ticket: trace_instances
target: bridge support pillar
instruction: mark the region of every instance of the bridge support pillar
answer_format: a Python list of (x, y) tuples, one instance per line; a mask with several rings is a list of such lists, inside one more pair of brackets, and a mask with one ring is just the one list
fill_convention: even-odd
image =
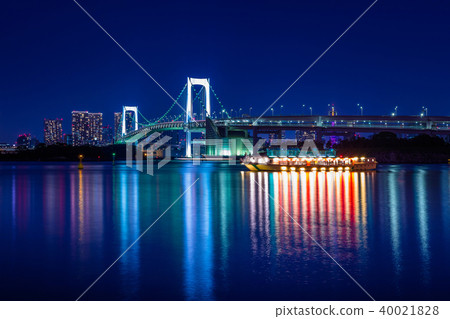
[(253, 145), (257, 145), (256, 144), (258, 141), (259, 140), (258, 135), (259, 131), (256, 129), (254, 129), (253, 132)]
[(186, 152), (185, 156), (188, 157), (192, 157), (192, 148), (191, 137), (191, 133), (188, 129), (186, 132)]
[(193, 110), (192, 89), (192, 85), (199, 85), (203, 86), (205, 90), (206, 104), (206, 117), (210, 117), (211, 110), (210, 97), (210, 88), (209, 79), (205, 78), (195, 78), (187, 77), (187, 97), (186, 112), (186, 116), (185, 123), (187, 124), (186, 135), (186, 157), (192, 157), (191, 134), (189, 124), (193, 118)]

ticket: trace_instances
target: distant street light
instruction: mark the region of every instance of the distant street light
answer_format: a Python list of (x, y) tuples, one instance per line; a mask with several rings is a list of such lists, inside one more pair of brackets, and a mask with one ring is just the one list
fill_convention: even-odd
[(272, 114), (273, 117), (274, 115), (274, 110), (275, 109), (271, 108)]
[(84, 168), (82, 162), (82, 161), (84, 157), (85, 156), (81, 154), (77, 157), (79, 158), (79, 162), (78, 169), (80, 169), (80, 170)]
[(249, 115), (251, 116), (252, 107), (250, 107), (249, 110)]
[(224, 118), (224, 114), (225, 110), (223, 108), (222, 110), (222, 120)]
[(394, 112), (395, 114), (396, 117), (398, 113), (397, 112), (398, 106), (395, 106)]
[(242, 108), (239, 108), (239, 117), (241, 117), (241, 114)]
[(230, 114), (231, 112), (231, 117), (233, 117), (233, 109), (231, 109), (231, 111)]
[(281, 105), (280, 108), (280, 113), (282, 113), (283, 109), (283, 105)]
[(363, 116), (363, 106), (358, 103), (357, 106), (360, 110), (360, 115)]
[(312, 116), (312, 107), (309, 107), (310, 111), (310, 115)]
[(428, 111), (427, 107), (423, 106), (422, 105), (423, 114), (424, 112), (425, 116), (428, 116)]

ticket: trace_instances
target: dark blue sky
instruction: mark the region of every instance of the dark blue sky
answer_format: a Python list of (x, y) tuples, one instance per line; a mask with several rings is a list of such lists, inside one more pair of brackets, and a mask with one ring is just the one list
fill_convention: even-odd
[[(254, 116), (268, 107), (372, 2), (364, 0), (352, 1), (311, 0), (299, 1), (136, 1), (96, 1), (78, 0), (172, 95), (177, 96), (188, 76), (208, 78), (227, 108), (252, 107)], [(43, 118), (63, 117), (65, 133), (70, 130), (70, 112), (77, 109), (104, 113), (105, 124), (113, 124), (113, 112), (120, 111), (122, 105), (137, 105), (145, 115), (156, 117), (171, 105), (171, 101), (71, 0), (45, 1), (3, 1), (0, 13), (0, 141), (12, 142), (19, 133), (29, 132), (42, 140)], [(327, 114), (327, 103), (334, 103), (340, 114), (357, 114), (356, 102), (365, 105), (364, 114), (388, 114), (399, 104), (399, 114), (418, 114), (422, 105), (428, 106), (430, 115), (450, 115), (450, 2), (442, 0), (380, 0), (276, 105), (283, 105), (287, 113), (299, 113), (301, 103), (313, 107), (314, 113)]]

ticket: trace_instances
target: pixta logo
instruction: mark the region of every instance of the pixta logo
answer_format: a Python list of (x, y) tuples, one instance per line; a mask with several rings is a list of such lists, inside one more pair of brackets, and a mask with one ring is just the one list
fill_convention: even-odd
[[(173, 138), (168, 136), (164, 136), (157, 131), (146, 138), (142, 141), (138, 143), (135, 149), (136, 169), (141, 172), (144, 172), (144, 163), (146, 163), (146, 174), (153, 176), (154, 174), (154, 168), (155, 158), (158, 150), (165, 154), (164, 155), (163, 159), (158, 162), (157, 167), (159, 169), (166, 165), (171, 159), (171, 146), (166, 144)], [(133, 168), (133, 163), (134, 143), (130, 142), (126, 144), (126, 166), (132, 168)]]
[[(238, 155), (245, 162), (246, 159), (259, 162), (266, 162), (269, 150), (276, 152), (276, 156), (283, 157), (287, 157), (290, 151), (288, 146), (296, 148), (292, 151), (303, 157), (310, 156), (320, 156), (320, 152), (312, 139), (305, 140), (299, 153), (298, 152), (298, 141), (290, 139), (271, 139), (269, 144), (266, 139), (260, 139), (253, 145), (249, 139), (241, 138), (228, 140), (225, 147), (223, 139), (194, 139), (192, 144), (193, 148), (192, 161), (193, 165), (199, 165), (205, 160), (220, 160), (227, 161), (229, 165), (235, 165), (240, 163), (237, 159)], [(158, 170), (171, 161), (171, 146), (168, 142), (173, 138), (156, 132), (137, 144), (131, 142), (127, 143), (126, 152), (126, 165), (131, 168), (135, 166), (138, 171), (147, 173), (153, 177), (156, 166)], [(239, 153), (236, 147), (238, 143), (241, 145)], [(155, 165), (157, 157), (158, 159), (157, 165)]]

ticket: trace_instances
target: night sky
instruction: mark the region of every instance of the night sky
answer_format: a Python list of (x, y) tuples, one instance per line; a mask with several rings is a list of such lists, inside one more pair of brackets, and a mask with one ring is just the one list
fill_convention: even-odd
[[(371, 4), (371, 0), (345, 1), (318, 0), (292, 1), (141, 1), (133, 0), (111, 1), (78, 1), (138, 61), (174, 96), (178, 95), (188, 77), (210, 77), (213, 86), (226, 108), (242, 108), (248, 113), (249, 106), (253, 107), (252, 115), (260, 114)], [(44, 118), (63, 117), (65, 134), (70, 131), (70, 112), (77, 109), (103, 113), (105, 124), (113, 125), (113, 112), (121, 111), (122, 105), (138, 105), (142, 113), (149, 117), (161, 115), (171, 104), (171, 100), (71, 0), (45, 1), (3, 1), (0, 12), (0, 142), (13, 142), (19, 133), (28, 132), (42, 140)], [(450, 115), (450, 2), (442, 0), (380, 0), (276, 105), (275, 114), (279, 114), (279, 106), (284, 104), (285, 114), (299, 113), (302, 104), (313, 107), (313, 113), (327, 114), (329, 103), (334, 103), (339, 114), (358, 114), (357, 102), (363, 104), (365, 114), (381, 115), (391, 113), (395, 105), (399, 105), (398, 114), (419, 114), (422, 105), (428, 106), (429, 115)]]

